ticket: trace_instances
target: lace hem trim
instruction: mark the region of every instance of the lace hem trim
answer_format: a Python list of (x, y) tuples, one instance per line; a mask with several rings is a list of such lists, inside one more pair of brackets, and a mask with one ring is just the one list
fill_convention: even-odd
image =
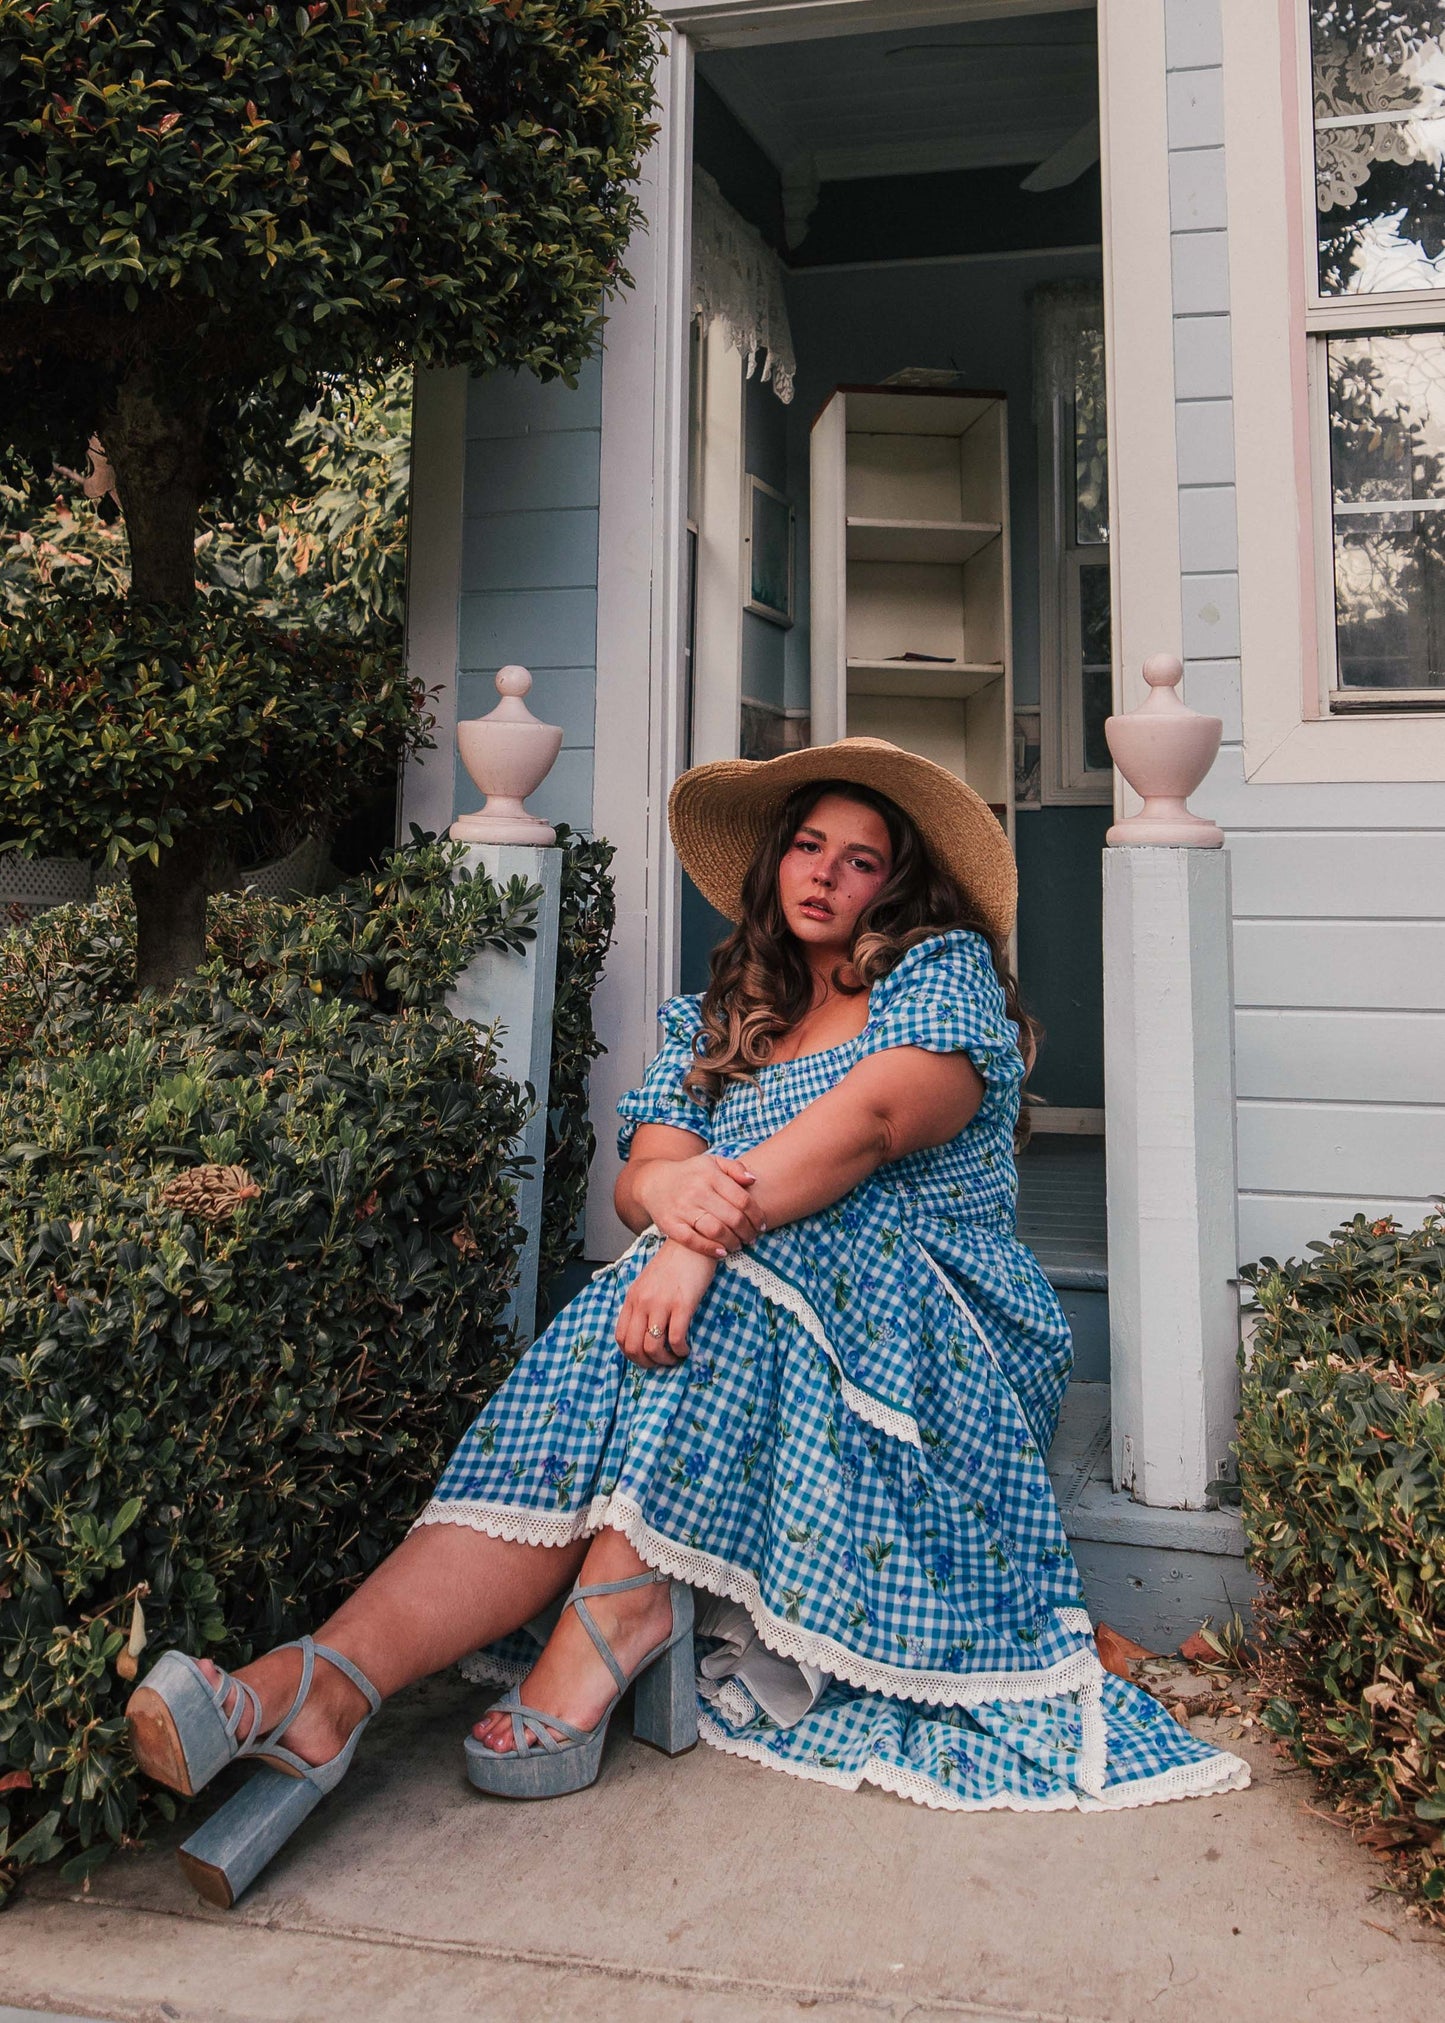
[(576, 1512), (542, 1512), (462, 1500), (431, 1500), (412, 1528), (438, 1523), (457, 1523), (491, 1536), (532, 1545), (561, 1546), (608, 1528), (621, 1532), (646, 1563), (685, 1584), (737, 1602), (746, 1609), (763, 1643), (780, 1655), (813, 1666), (859, 1689), (902, 1700), (942, 1706), (963, 1706), (989, 1701), (1026, 1701), (1082, 1692), (1091, 1685), (1102, 1692), (1103, 1669), (1093, 1647), (1082, 1648), (1047, 1669), (1031, 1673), (982, 1673), (969, 1675), (909, 1671), (859, 1656), (831, 1639), (773, 1617), (763, 1606), (758, 1581), (745, 1571), (699, 1549), (684, 1547), (652, 1530), (639, 1507), (628, 1498), (600, 1497)]
[(816, 1311), (789, 1282), (751, 1256), (740, 1252), (727, 1256), (726, 1268), (746, 1278), (765, 1298), (792, 1314), (830, 1361), (838, 1374), (843, 1401), (856, 1416), (888, 1435), (921, 1450), (923, 1443), (915, 1418), (854, 1385), (847, 1376)]
[(1064, 1790), (1045, 1797), (1005, 1794), (983, 1799), (967, 1799), (936, 1779), (872, 1756), (858, 1772), (784, 1761), (761, 1744), (730, 1736), (709, 1714), (699, 1712), (699, 1738), (724, 1753), (759, 1763), (795, 1777), (854, 1792), (865, 1782), (935, 1810), (1093, 1811), (1133, 1809), (1188, 1797), (1219, 1794), (1247, 1787), (1251, 1776), (1248, 1764), (1226, 1753), (1127, 1784), (1103, 1796)]

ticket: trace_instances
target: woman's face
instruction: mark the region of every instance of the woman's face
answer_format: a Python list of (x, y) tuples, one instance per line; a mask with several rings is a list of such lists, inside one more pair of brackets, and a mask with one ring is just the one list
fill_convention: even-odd
[(780, 860), (778, 879), (779, 897), (787, 927), (805, 949), (845, 957), (851, 948), (858, 920), (888, 879), (892, 868), (892, 852), (885, 821), (873, 808), (836, 793), (828, 793), (807, 812)]

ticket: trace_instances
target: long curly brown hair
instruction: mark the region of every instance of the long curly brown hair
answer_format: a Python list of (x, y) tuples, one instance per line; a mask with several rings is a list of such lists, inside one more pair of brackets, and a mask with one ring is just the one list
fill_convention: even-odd
[(849, 781), (805, 783), (787, 799), (756, 851), (742, 887), (742, 920), (713, 952), (687, 1088), (708, 1100), (718, 1097), (729, 1080), (748, 1080), (771, 1059), (775, 1043), (813, 1007), (814, 975), (785, 920), (778, 889), (780, 861), (816, 804), (831, 793), (873, 809), (886, 824), (893, 858), (889, 877), (859, 919), (850, 956), (832, 975), (833, 986), (845, 995), (859, 995), (891, 971), (914, 944), (950, 930), (969, 929), (984, 937), (1026, 1060), (1031, 1062), (1039, 1031), (1023, 1008), (1003, 945), (984, 923), (954, 880), (935, 866), (912, 819), (887, 796)]

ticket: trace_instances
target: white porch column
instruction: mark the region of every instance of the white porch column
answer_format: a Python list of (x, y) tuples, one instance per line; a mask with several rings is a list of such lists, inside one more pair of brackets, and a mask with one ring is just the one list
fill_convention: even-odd
[(520, 1324), (520, 1341), (531, 1341), (536, 1304), (559, 916), (561, 853), (555, 846), (488, 843), (465, 845), (464, 867), (501, 885), (518, 876), (542, 888), (534, 940), (519, 954), (487, 949), (462, 972), (446, 1002), (452, 1013), (484, 1027), (501, 1021), (498, 1067), (514, 1081), (531, 1087), (534, 1101), (520, 1140), (520, 1152), (531, 1161), (519, 1185), (518, 1210), (525, 1238), (508, 1316)]
[(1223, 1475), (1237, 1407), (1236, 1176), (1229, 862), (1220, 828), (1188, 811), (1187, 798), (1207, 773), (1220, 744), (1222, 721), (1187, 709), (1175, 693), (1184, 669), (1176, 656), (1158, 655), (1143, 666), (1148, 700), (1131, 714), (1110, 716), (1105, 729), (1115, 765), (1143, 800), (1142, 810), (1110, 827), (1104, 859), (1104, 1004), (1113, 1478), (1145, 1505), (1203, 1508), (1209, 1483)]
[(1203, 1508), (1208, 1484), (1223, 1473), (1238, 1404), (1238, 1319), (1229, 864), (1224, 850), (1147, 846), (1109, 849), (1104, 854), (1105, 1046), (1113, 1465), (1114, 1484), (1146, 1505)]

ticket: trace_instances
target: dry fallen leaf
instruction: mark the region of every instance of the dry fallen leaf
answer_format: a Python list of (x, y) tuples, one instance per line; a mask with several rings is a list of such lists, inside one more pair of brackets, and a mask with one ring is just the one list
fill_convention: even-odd
[(1095, 1641), (1100, 1660), (1106, 1670), (1128, 1682), (1134, 1679), (1134, 1669), (1140, 1662), (1154, 1658), (1158, 1655), (1100, 1622), (1095, 1629)]
[(33, 1790), (33, 1780), (30, 1773), (22, 1770), (15, 1770), (0, 1776), (0, 1793), (13, 1790)]

